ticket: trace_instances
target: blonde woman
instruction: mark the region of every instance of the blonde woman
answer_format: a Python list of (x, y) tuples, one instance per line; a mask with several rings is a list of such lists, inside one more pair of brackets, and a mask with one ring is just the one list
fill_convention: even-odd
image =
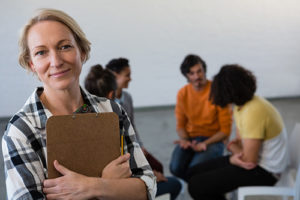
[[(12, 117), (8, 125), (2, 141), (6, 178), (6, 183), (8, 199), (89, 199), (93, 198), (102, 199), (154, 199), (156, 188), (156, 183), (154, 175), (139, 146), (135, 139), (135, 134), (125, 113), (119, 105), (109, 100), (96, 97), (81, 89), (79, 79), (83, 63), (89, 58), (90, 44), (82, 30), (74, 20), (64, 12), (51, 9), (41, 9), (37, 15), (32, 18), (24, 28), (19, 42), (20, 50), (19, 61), (22, 66), (37, 75), (43, 86), (36, 89), (26, 102), (22, 109)], [(53, 115), (60, 115), (71, 114), (84, 104), (88, 106), (91, 112), (103, 112), (112, 111), (118, 114), (124, 125), (125, 141), (125, 149), (127, 153), (108, 164), (103, 171), (102, 177), (89, 177), (73, 172), (56, 161), (53, 163), (56, 170), (63, 175), (55, 179), (47, 179), (46, 146), (46, 133), (45, 126), (48, 118)]]

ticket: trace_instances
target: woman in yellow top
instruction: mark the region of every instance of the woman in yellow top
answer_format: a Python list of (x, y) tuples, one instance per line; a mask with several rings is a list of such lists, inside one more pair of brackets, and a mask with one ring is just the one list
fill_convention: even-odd
[(218, 158), (196, 166), (189, 171), (187, 177), (189, 185), (189, 192), (194, 199), (208, 200), (218, 200), (225, 199), (224, 194), (241, 186), (273, 185), (276, 183), (278, 176), (285, 168), (287, 164), (287, 144), (286, 135), (283, 122), (281, 117), (277, 110), (265, 99), (254, 94), (256, 90), (256, 79), (251, 72), (238, 65), (225, 65), (214, 78), (210, 96), (214, 104), (223, 107), (230, 103), (235, 104), (234, 115), (237, 131), (237, 137), (227, 145), (227, 149), (233, 154)]

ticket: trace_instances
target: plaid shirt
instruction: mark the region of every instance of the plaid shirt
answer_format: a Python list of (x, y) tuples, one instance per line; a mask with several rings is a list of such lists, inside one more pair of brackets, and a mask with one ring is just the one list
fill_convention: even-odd
[[(6, 181), (7, 195), (8, 199), (46, 199), (45, 195), (42, 191), (43, 182), (47, 177), (46, 128), (45, 130), (47, 119), (52, 115), (50, 111), (44, 107), (39, 97), (43, 91), (43, 88), (37, 88), (27, 101), (21, 110), (11, 118), (8, 124), (2, 140), (2, 147), (4, 159)], [(131, 125), (125, 112), (120, 105), (104, 98), (100, 98), (81, 90), (84, 101), (90, 108), (94, 112), (114, 112), (119, 115), (120, 124), (123, 124), (123, 130), (125, 137), (124, 148), (125, 152), (131, 153), (130, 164), (133, 176), (142, 179), (146, 184), (148, 192), (148, 199), (154, 199), (156, 191), (156, 180), (151, 169), (142, 152), (139, 145), (136, 141), (135, 133)]]

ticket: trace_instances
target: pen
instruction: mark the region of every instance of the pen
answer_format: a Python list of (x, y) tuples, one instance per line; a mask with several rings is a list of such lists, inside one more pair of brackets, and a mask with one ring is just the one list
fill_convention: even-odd
[(120, 131), (121, 139), (121, 155), (124, 155), (124, 133), (123, 126), (123, 122), (121, 119), (119, 122)]
[(124, 134), (122, 134), (121, 137), (121, 155), (124, 155)]

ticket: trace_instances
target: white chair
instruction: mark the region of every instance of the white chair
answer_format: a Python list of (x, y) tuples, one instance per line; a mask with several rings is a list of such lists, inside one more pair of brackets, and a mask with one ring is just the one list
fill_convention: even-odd
[(170, 200), (171, 198), (170, 194), (169, 193), (165, 193), (167, 194), (160, 195), (155, 198), (155, 200)]
[[(292, 133), (288, 136), (289, 140), (288, 144), (290, 160), (290, 164), (286, 171), (282, 174), (280, 179), (275, 186), (260, 186), (242, 187), (238, 188), (238, 200), (244, 200), (246, 196), (281, 196), (285, 200), (292, 196), (294, 200), (300, 200), (300, 168), (299, 170), (300, 162), (300, 144), (299, 146), (300, 138), (300, 123), (297, 123), (294, 128)], [(297, 172), (295, 182), (294, 177), (295, 172)]]

